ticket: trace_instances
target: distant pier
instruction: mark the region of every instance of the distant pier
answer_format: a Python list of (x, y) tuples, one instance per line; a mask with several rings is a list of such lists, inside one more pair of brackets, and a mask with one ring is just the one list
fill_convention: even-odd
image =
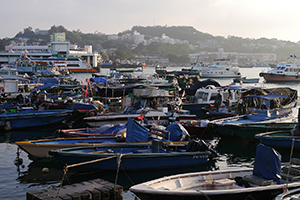
[(47, 189), (33, 191), (27, 192), (26, 197), (27, 200), (51, 200), (55, 199), (74, 200), (119, 200), (123, 199), (123, 187), (119, 185), (115, 185), (107, 181), (99, 179), (92, 180), (83, 182), (64, 186), (59, 189), (59, 187)]

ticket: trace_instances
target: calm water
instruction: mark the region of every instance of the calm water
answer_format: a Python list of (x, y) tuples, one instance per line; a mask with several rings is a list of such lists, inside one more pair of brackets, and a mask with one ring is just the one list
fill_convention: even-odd
[[(28, 158), (26, 153), (21, 151), (20, 157), (24, 162), (20, 165), (15, 165), (14, 161), (17, 155), (17, 147), (14, 142), (24, 140), (46, 138), (52, 138), (57, 127), (53, 127), (52, 129), (36, 130), (0, 133), (0, 161), (0, 195), (1, 199), (26, 199), (26, 192), (31, 191), (44, 189), (55, 186), (59, 186), (63, 174), (61, 165), (53, 160), (46, 159), (39, 161), (33, 161)], [(186, 168), (162, 170), (156, 170), (144, 172), (128, 172), (120, 170), (117, 183), (124, 187), (124, 199), (134, 199), (134, 195), (127, 190), (131, 185), (164, 176), (180, 173), (199, 171), (215, 170), (226, 169), (234, 167), (248, 167), (253, 165), (255, 154), (256, 144), (251, 144), (239, 139), (223, 139), (218, 141), (217, 149), (221, 156), (206, 164), (199, 166)], [(74, 183), (97, 178), (101, 178), (114, 183), (116, 176), (115, 172), (101, 171), (87, 173), (77, 172), (70, 169), (68, 176), (70, 182)], [(256, 78), (261, 70), (266, 70), (266, 68), (250, 68), (241, 70), (242, 75), (251, 78)], [(259, 85), (267, 87), (290, 87), (299, 91), (300, 84), (262, 84), (262, 77)], [(231, 83), (233, 79), (215, 79), (222, 85), (227, 85)], [(90, 74), (77, 74), (75, 78), (82, 80), (90, 77)], [(290, 151), (280, 151), (283, 157), (283, 160), (287, 161)], [(41, 173), (44, 166), (50, 169), (48, 174)], [(146, 70), (149, 74), (153, 72), (154, 68), (147, 68)], [(65, 180), (65, 185), (69, 182)]]

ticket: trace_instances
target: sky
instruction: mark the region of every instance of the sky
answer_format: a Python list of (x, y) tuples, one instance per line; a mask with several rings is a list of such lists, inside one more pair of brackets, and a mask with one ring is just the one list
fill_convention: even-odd
[(83, 33), (93, 33), (96, 31), (107, 34), (116, 34), (125, 30), (129, 30), (134, 26), (191, 26), (201, 32), (223, 37), (234, 36), (253, 39), (263, 38), (283, 40), (297, 42), (300, 40), (300, 1), (294, 0), (287, 0), (283, 1), (279, 0), (108, 0), (33, 0), (0, 0), (0, 39), (13, 37), (18, 33), (26, 28), (31, 27), (34, 29), (49, 30), (53, 25), (58, 26), (62, 25), (68, 30), (79, 30)]

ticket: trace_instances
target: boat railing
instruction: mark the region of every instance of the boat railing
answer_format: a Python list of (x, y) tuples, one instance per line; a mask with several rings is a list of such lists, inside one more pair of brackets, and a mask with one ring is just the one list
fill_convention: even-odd
[(210, 122), (209, 123), (215, 124), (219, 124), (226, 120), (226, 121), (230, 122), (231, 121), (236, 121), (241, 118), (248, 116), (246, 115), (237, 115), (239, 116), (235, 116), (226, 118), (217, 119)]

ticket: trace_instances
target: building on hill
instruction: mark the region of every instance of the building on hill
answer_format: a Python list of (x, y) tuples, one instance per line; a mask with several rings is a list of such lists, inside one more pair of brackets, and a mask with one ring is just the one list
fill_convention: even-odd
[(99, 62), (102, 56), (96, 52), (93, 52), (91, 45), (87, 45), (82, 48), (78, 48), (77, 45), (71, 45), (70, 42), (65, 40), (65, 34), (60, 33), (58, 34), (56, 33), (51, 36), (51, 40), (50, 44), (45, 46), (33, 45), (28, 46), (23, 43), (13, 43), (5, 47), (5, 51), (0, 52), (0, 64), (9, 63), (14, 63), (21, 55), (25, 53), (28, 57), (33, 58), (46, 58), (51, 56), (54, 54), (59, 54), (63, 56), (70, 57), (74, 56), (75, 57), (79, 57), (87, 64), (93, 67), (97, 67)]
[(272, 62), (276, 61), (277, 56), (273, 53), (247, 53), (229, 52), (225, 52), (223, 48), (221, 47), (219, 47), (217, 52), (212, 52), (202, 51), (198, 53), (189, 55), (192, 62), (194, 62), (198, 59), (202, 60), (215, 59), (228, 59), (226, 58), (233, 59), (238, 61), (241, 60), (249, 60), (249, 62), (259, 62), (257, 61), (264, 62)]

